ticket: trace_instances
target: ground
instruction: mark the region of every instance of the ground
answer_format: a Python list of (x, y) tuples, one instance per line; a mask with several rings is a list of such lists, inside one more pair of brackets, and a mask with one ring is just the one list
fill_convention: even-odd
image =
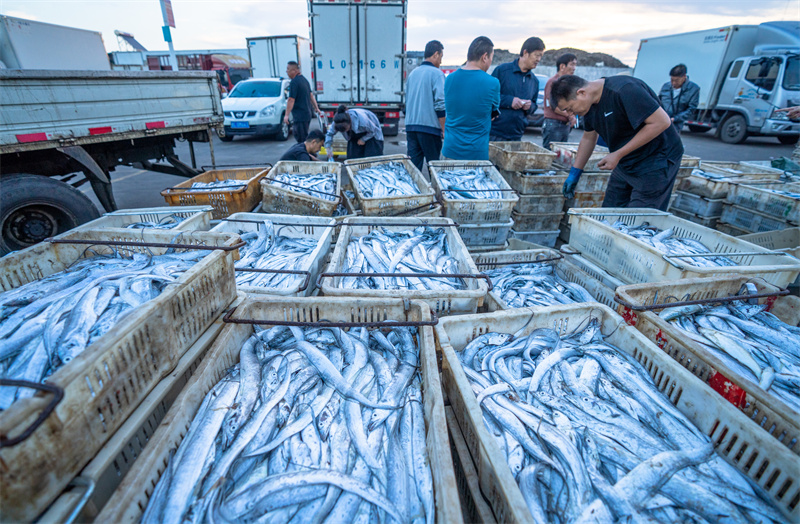
[[(704, 160), (734, 161), (753, 160), (768, 160), (782, 156), (791, 157), (794, 145), (780, 145), (775, 138), (749, 138), (744, 144), (726, 144), (713, 137), (711, 133), (700, 135), (683, 132), (682, 136), (686, 154), (699, 157)], [(115, 198), (120, 209), (131, 208), (163, 206), (167, 205), (159, 191), (183, 182), (184, 178), (137, 169), (119, 167), (112, 175)], [(217, 165), (222, 166), (234, 164), (262, 165), (276, 163), (285, 150), (295, 143), (293, 136), (286, 142), (279, 142), (269, 138), (238, 137), (231, 142), (224, 143), (215, 137), (213, 146)], [(385, 145), (385, 154), (406, 153), (405, 133), (401, 131), (400, 136), (388, 138)], [(197, 167), (211, 165), (210, 151), (207, 144), (195, 144)], [(189, 143), (183, 142), (176, 147), (176, 152), (182, 161), (190, 163)], [(523, 139), (541, 145), (542, 138), (540, 129), (529, 129)], [(89, 183), (79, 188), (102, 209), (94, 196)], [(573, 131), (569, 141), (576, 142), (580, 140), (581, 131)]]

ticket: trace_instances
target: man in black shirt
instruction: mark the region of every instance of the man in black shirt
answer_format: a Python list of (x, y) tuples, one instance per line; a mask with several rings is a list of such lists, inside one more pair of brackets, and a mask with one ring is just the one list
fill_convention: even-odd
[(288, 125), (290, 113), (293, 121), (292, 127), (293, 133), (298, 143), (304, 142), (307, 137), (313, 109), (314, 114), (318, 113), (319, 109), (311, 91), (309, 82), (301, 73), (297, 62), (289, 61), (287, 67), (286, 72), (291, 81), (289, 87), (289, 97), (287, 101), (286, 114), (283, 119)]
[(602, 207), (644, 207), (666, 210), (684, 150), (679, 136), (654, 92), (641, 80), (626, 76), (603, 78), (590, 82), (573, 75), (565, 75), (554, 83), (551, 90), (551, 104), (570, 115), (583, 116), (585, 130), (568, 178), (564, 185), (564, 193), (567, 198), (572, 197), (584, 167), (593, 151), (599, 135), (608, 145), (610, 153), (597, 164), (601, 170), (612, 170)]
[(294, 145), (280, 158), (280, 161), (318, 161), (317, 155), (323, 145), (326, 136), (319, 130), (316, 129), (309, 132), (305, 141)]

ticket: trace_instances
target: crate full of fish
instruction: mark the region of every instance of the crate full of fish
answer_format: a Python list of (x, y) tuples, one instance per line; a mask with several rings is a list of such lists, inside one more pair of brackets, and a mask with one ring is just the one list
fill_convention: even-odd
[(800, 183), (748, 183), (744, 183), (731, 185), (727, 201), (743, 208), (751, 209), (795, 224), (800, 224)]
[(674, 192), (681, 191), (712, 199), (723, 199), (727, 197), (733, 182), (744, 183), (758, 183), (779, 181), (782, 175), (780, 172), (737, 174), (727, 173), (701, 167), (694, 169), (689, 176), (677, 179), (673, 188)]
[(556, 194), (528, 194), (520, 195), (518, 203), (513, 210), (520, 214), (549, 213), (557, 213), (563, 210), (565, 199), (561, 193)]
[(354, 522), (367, 520), (405, 522), (462, 522), (449, 445), (435, 351), (430, 310), (423, 302), (383, 299), (251, 298), (236, 309), (203, 362), (97, 520), (103, 522), (248, 521), (266, 519), (275, 522)]
[(758, 175), (773, 175), (783, 176), (783, 171), (772, 167), (755, 165), (745, 162), (709, 161), (701, 161), (699, 166), (702, 170), (736, 177)]
[[(556, 157), (555, 161), (568, 169), (573, 165), (574, 159), (577, 154), (579, 143), (553, 142), (550, 146), (551, 150), (555, 153)], [(584, 168), (588, 172), (593, 172), (600, 171), (596, 164), (610, 153), (607, 147), (596, 145)]]
[(514, 220), (509, 218), (507, 222), (501, 223), (459, 224), (458, 228), (458, 232), (465, 244), (470, 248), (474, 246), (497, 245), (501, 245), (505, 243), (508, 237), (510, 231), (514, 225)]
[(519, 232), (536, 231), (548, 231), (558, 229), (564, 213), (561, 210), (555, 213), (542, 213), (520, 214), (515, 211), (512, 215), (514, 223), (514, 229)]
[(416, 167), (406, 155), (388, 155), (346, 161), (345, 166), (362, 212), (365, 216), (391, 216), (422, 209), (435, 201), (435, 193), (431, 186)]
[[(726, 278), (692, 279), (648, 285), (623, 286), (616, 291), (620, 300), (619, 310), (625, 319), (670, 356), (739, 409), (751, 420), (754, 430), (790, 449), (796, 455), (800, 455), (800, 390), (796, 387), (800, 377), (800, 327), (800, 298), (793, 296), (775, 296), (781, 290), (761, 280), (734, 275)], [(754, 298), (729, 301), (740, 296)], [(686, 300), (699, 303), (685, 304)]]
[(332, 217), (342, 200), (341, 164), (334, 162), (320, 162), (282, 161), (277, 163), (261, 181), (262, 203), (262, 211), (266, 213), (326, 217)]
[(746, 416), (718, 396), (607, 307), (599, 304), (579, 304), (545, 308), (528, 308), (441, 319), (436, 329), (437, 344), (442, 353), (442, 383), (479, 471), (481, 487), (496, 514), (515, 522), (776, 522), (797, 521), (800, 509), (794, 506), (800, 493), (800, 473), (789, 465), (798, 457), (774, 439), (765, 439)]
[(712, 199), (684, 191), (675, 191), (676, 197), (670, 206), (686, 212), (705, 217), (719, 217), (722, 212), (722, 206), (725, 200), (724, 198)]
[(242, 292), (249, 293), (292, 296), (307, 296), (312, 293), (317, 276), (323, 268), (326, 256), (330, 250), (335, 221), (330, 218), (258, 213), (237, 213), (220, 222), (212, 231), (236, 234), (247, 244), (240, 249), (240, 258), (235, 264), (237, 288)]
[(474, 257), (477, 268), (492, 278), (493, 289), (487, 297), (487, 310), (491, 311), (527, 307), (590, 302), (599, 302), (610, 307), (617, 307), (614, 301), (615, 291), (570, 262), (569, 258), (551, 249), (533, 249), (518, 251), (501, 251), (481, 254)]
[(723, 208), (720, 220), (750, 233), (759, 233), (769, 231), (780, 230), (797, 225), (780, 218), (762, 213), (748, 208), (744, 208), (734, 204), (726, 203)]
[(114, 228), (143, 229), (154, 229), (184, 231), (209, 231), (211, 216), (214, 208), (210, 206), (187, 206), (182, 208), (168, 207), (162, 207), (127, 209), (106, 213), (101, 217), (74, 228), (70, 231), (80, 230)]
[(234, 213), (251, 211), (261, 202), (261, 189), (259, 183), (269, 172), (270, 166), (266, 165), (261, 167), (230, 169), (216, 169), (205, 172), (175, 186), (162, 191), (161, 194), (170, 206), (186, 206), (211, 205), (214, 209), (212, 218), (216, 220), (224, 218)]
[(553, 163), (556, 158), (556, 154), (547, 150), (540, 146), (531, 142), (521, 141), (499, 141), (489, 143), (489, 160), (499, 168), (508, 171), (520, 171), (550, 169)]
[(331, 261), (326, 270), (318, 279), (318, 285), (325, 296), (369, 297), (374, 298), (396, 297), (425, 300), (437, 315), (473, 313), (481, 306), (488, 291), (488, 277), (479, 273), (453, 221), (447, 218), (392, 218), (358, 217), (345, 220), (341, 227)]
[(676, 217), (668, 213), (651, 209), (623, 208), (602, 208), (598, 209), (573, 209), (568, 212), (571, 226), (570, 246), (626, 283), (632, 284), (698, 277), (723, 276), (731, 274), (740, 274), (760, 277), (777, 286), (784, 287), (795, 280), (800, 272), (800, 261), (783, 253), (775, 252)]
[(434, 161), (429, 164), (432, 186), (443, 206), (443, 216), (450, 218), (461, 224), (503, 223), (509, 220), (512, 212), (519, 199), (517, 195), (490, 161), (451, 161)]
[[(237, 236), (211, 233), (118, 229), (76, 231), (0, 259), (2, 378), (28, 381), (32, 386), (0, 386), (0, 433), (20, 443), (0, 447), (0, 514), (4, 521), (32, 520), (42, 511), (118, 429), (149, 391), (173, 368), (181, 356), (236, 296), (233, 265), (240, 241)], [(38, 392), (32, 387), (44, 380), (50, 391)], [(43, 420), (36, 417), (53, 409)]]
[(557, 229), (550, 231), (517, 231), (512, 229), (510, 233), (510, 240), (517, 240), (543, 247), (554, 247), (561, 231)]
[(716, 229), (717, 224), (720, 219), (720, 216), (706, 217), (671, 207), (670, 207), (668, 211), (677, 217), (711, 229)]

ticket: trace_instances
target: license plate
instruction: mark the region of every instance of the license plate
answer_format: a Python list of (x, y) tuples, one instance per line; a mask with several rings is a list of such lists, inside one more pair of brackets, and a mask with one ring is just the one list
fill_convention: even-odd
[(239, 122), (233, 121), (235, 122), (231, 122), (231, 128), (234, 129), (247, 129), (250, 127), (249, 122), (245, 121), (241, 122)]

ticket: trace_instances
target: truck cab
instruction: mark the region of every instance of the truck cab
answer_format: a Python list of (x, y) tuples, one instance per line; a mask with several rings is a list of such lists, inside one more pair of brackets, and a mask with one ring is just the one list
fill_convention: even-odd
[(719, 127), (720, 138), (725, 142), (734, 143), (742, 142), (748, 135), (761, 135), (776, 136), (781, 143), (790, 144), (796, 141), (800, 132), (800, 122), (789, 120), (785, 113), (775, 111), (780, 108), (800, 105), (800, 55), (797, 49), (778, 49), (768, 48), (761, 50), (760, 54), (738, 58), (732, 63), (723, 83), (719, 99), (721, 103), (717, 106), (717, 110), (729, 112)]
[(236, 136), (273, 136), (278, 140), (284, 141), (288, 139), (289, 133), (289, 126), (284, 121), (290, 81), (285, 78), (255, 78), (241, 81), (235, 85), (227, 97), (223, 99), (222, 104), (224, 115), (224, 135), (219, 135), (222, 141), (231, 141)]

